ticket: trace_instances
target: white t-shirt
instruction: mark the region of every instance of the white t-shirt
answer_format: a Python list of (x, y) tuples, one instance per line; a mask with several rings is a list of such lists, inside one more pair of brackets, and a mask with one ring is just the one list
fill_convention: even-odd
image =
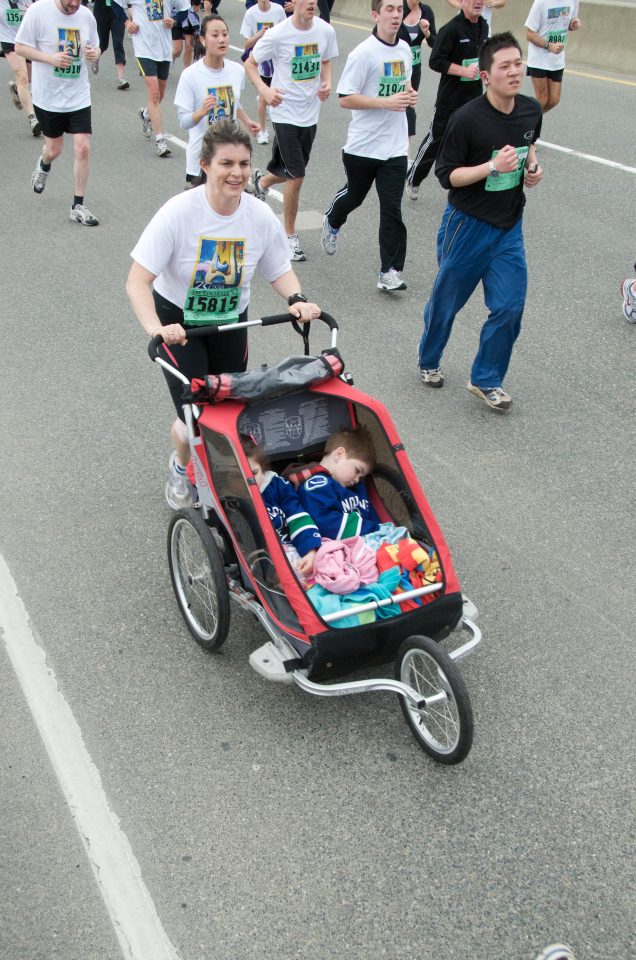
[(15, 38), (25, 12), (33, 0), (0, 0), (0, 41), (6, 43), (15, 44)]
[[(264, 25), (270, 28), (287, 19), (284, 9), (277, 3), (270, 3), (270, 9), (266, 11), (261, 10), (257, 5), (250, 7), (246, 12), (243, 19), (240, 30), (240, 35), (248, 40), (255, 35)], [(271, 77), (271, 68), (264, 67), (268, 62), (259, 64), (259, 72), (261, 76)]]
[(32, 66), (32, 96), (34, 104), (45, 110), (61, 113), (69, 113), (90, 106), (91, 101), (88, 66), (83, 55), (86, 43), (98, 48), (99, 42), (95, 18), (86, 6), (81, 6), (73, 15), (67, 15), (60, 11), (53, 0), (38, 0), (27, 9), (14, 41), (28, 45), (48, 54), (53, 54), (63, 51), (73, 57), (72, 64), (66, 68), (59, 68), (34, 59)]
[(291, 18), (280, 23), (266, 32), (253, 47), (252, 52), (257, 65), (271, 59), (275, 68), (271, 86), (283, 91), (284, 99), (280, 106), (270, 108), (271, 121), (303, 127), (313, 126), (317, 123), (320, 110), (320, 101), (317, 95), (321, 83), (320, 72), (322, 61), (328, 61), (339, 55), (334, 28), (315, 16), (310, 30), (300, 30), (294, 26)]
[[(372, 35), (350, 52), (337, 88), (338, 95), (358, 94), (371, 97), (387, 97), (405, 90), (412, 73), (412, 59), (410, 46), (402, 39), (392, 46)], [(388, 109), (356, 109), (351, 111), (352, 116), (344, 149), (346, 153), (383, 160), (408, 154), (408, 126), (405, 112), (399, 112)]]
[(183, 12), (189, 10), (191, 6), (190, 0), (169, 0), (167, 7), (170, 16), (174, 18), (177, 13)]
[[(525, 26), (538, 34), (547, 41), (566, 43), (568, 35), (568, 30), (571, 20), (578, 16), (579, 4), (578, 0), (562, 0), (561, 5), (555, 0), (535, 0), (530, 10)], [(562, 69), (565, 64), (565, 49), (559, 54), (552, 53), (529, 42), (528, 47), (527, 66), (553, 71)]]
[(268, 205), (243, 192), (237, 212), (227, 217), (215, 213), (209, 205), (205, 192), (205, 185), (176, 195), (164, 204), (145, 229), (131, 254), (132, 258), (155, 276), (154, 287), (159, 294), (184, 310), (186, 323), (202, 325), (214, 322), (232, 322), (249, 305), (251, 280), (257, 267), (266, 281), (273, 282), (291, 269), (288, 242), (281, 225)]
[(157, 62), (168, 61), (172, 62), (172, 42), (171, 29), (162, 24), (164, 17), (169, 15), (168, 2), (164, 13), (164, 0), (131, 0), (132, 12), (132, 20), (139, 25), (139, 30), (132, 35), (133, 50), (136, 58), (145, 58)]
[(182, 71), (178, 84), (174, 102), (178, 109), (180, 120), (183, 112), (191, 122), (191, 114), (200, 108), (203, 101), (210, 93), (217, 97), (217, 103), (208, 116), (204, 116), (195, 126), (184, 125), (189, 135), (186, 157), (186, 170), (188, 174), (196, 176), (200, 173), (199, 159), (202, 139), (210, 123), (224, 117), (236, 117), (245, 80), (244, 68), (240, 64), (230, 60), (224, 60), (223, 68), (219, 70), (208, 68), (202, 59)]

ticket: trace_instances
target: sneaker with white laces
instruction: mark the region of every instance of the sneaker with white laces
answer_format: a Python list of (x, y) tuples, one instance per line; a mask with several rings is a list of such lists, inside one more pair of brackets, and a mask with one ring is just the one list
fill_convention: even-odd
[(290, 260), (297, 262), (301, 262), (306, 261), (307, 257), (301, 247), (298, 235), (292, 235), (287, 237), (290, 249)]
[(377, 287), (380, 290), (388, 292), (406, 290), (407, 286), (400, 274), (397, 270), (392, 267), (388, 271), (379, 273)]
[(508, 410), (512, 405), (512, 399), (501, 387), (489, 388), (482, 388), (469, 382), (467, 386), (468, 390), (488, 405), (491, 409), (502, 411)]
[(41, 127), (39, 122), (35, 114), (30, 114), (28, 119), (33, 137), (39, 137), (41, 134)]
[(329, 223), (327, 215), (325, 215), (323, 221), (321, 236), (320, 240), (322, 248), (327, 255), (334, 255), (336, 251), (339, 231), (333, 229)]
[(534, 960), (576, 960), (570, 947), (564, 944), (554, 944), (545, 948)]
[(21, 101), (19, 95), (16, 80), (9, 80), (8, 84), (14, 106), (19, 110), (23, 109)]
[(261, 171), (255, 168), (253, 175), (253, 195), (258, 199), (264, 201), (269, 192), (269, 188), (266, 188), (261, 185), (262, 175)]
[(421, 381), (426, 385), (433, 388), (441, 388), (444, 384), (444, 376), (440, 368), (421, 369), (420, 367)]
[(622, 307), (624, 316), (628, 322), (636, 324), (636, 279), (625, 279), (621, 282), (620, 291), (624, 301)]
[(128, 90), (130, 86), (129, 82), (124, 78), (122, 77), (117, 79), (117, 86), (116, 84), (118, 90)]
[(165, 486), (165, 495), (167, 503), (172, 509), (177, 510), (192, 506), (195, 502), (194, 489), (188, 480), (185, 472), (181, 473), (175, 465), (176, 455), (174, 451), (169, 458), (169, 476)]
[(38, 158), (35, 169), (31, 178), (31, 182), (34, 192), (40, 194), (44, 191), (47, 179), (50, 171), (44, 171), (41, 166), (40, 158)]
[(413, 201), (417, 200), (419, 196), (419, 186), (416, 186), (407, 182), (406, 189), (407, 196)]
[(81, 204), (79, 204), (71, 208), (69, 219), (72, 221), (85, 225), (94, 226), (99, 224), (99, 220), (92, 214), (88, 208)]
[(152, 123), (149, 117), (146, 116), (145, 108), (139, 108), (138, 113), (141, 121), (142, 127), (142, 132), (143, 136), (147, 139), (151, 139), (153, 132), (152, 127)]
[(267, 129), (259, 129), (257, 133), (256, 141), (257, 139), (257, 144), (264, 145), (269, 143), (269, 134)]
[(159, 157), (167, 157), (171, 155), (171, 151), (165, 139), (162, 138), (156, 141), (156, 152)]

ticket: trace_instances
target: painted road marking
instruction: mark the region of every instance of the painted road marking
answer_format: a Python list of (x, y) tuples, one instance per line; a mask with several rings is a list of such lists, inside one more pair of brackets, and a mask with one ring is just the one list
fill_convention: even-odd
[(145, 883), (137, 860), (102, 787), (99, 773), (84, 744), (82, 734), (68, 703), (61, 693), (53, 670), (47, 665), (44, 651), (36, 642), (29, 624), (29, 618), (4, 558), (0, 555), (0, 627), (8, 654), (75, 823), (118, 940), (125, 960), (179, 960), (178, 952), (167, 936)]
[(593, 155), (577, 151), (571, 148), (565, 147), (559, 145), (546, 142), (542, 140), (538, 140), (537, 145), (580, 158), (627, 172), (636, 174), (636, 167), (631, 167), (617, 162)]

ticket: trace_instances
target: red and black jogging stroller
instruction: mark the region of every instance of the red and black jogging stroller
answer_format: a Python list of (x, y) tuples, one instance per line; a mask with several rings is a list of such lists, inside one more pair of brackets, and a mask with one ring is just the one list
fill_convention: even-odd
[[(150, 358), (184, 382), (185, 413), (198, 496), (197, 506), (175, 512), (168, 532), (168, 556), (173, 587), (182, 615), (194, 639), (207, 650), (217, 651), (229, 636), (231, 600), (257, 615), (270, 639), (249, 656), (250, 665), (266, 679), (296, 685), (307, 692), (327, 697), (375, 691), (396, 692), (408, 724), (422, 750), (446, 765), (464, 760), (472, 745), (473, 721), (469, 696), (456, 663), (478, 646), (482, 634), (474, 622), (478, 610), (462, 595), (448, 549), (389, 414), (382, 404), (354, 388), (337, 351), (337, 322), (324, 313), (321, 318), (331, 329), (331, 347), (318, 356), (309, 356), (308, 325), (301, 326), (288, 313), (245, 322), (247, 326), (291, 323), (305, 341), (305, 355), (289, 357), (270, 367), (244, 373), (208, 377), (191, 383), (165, 358), (160, 335), (149, 343)], [(380, 519), (407, 528), (411, 538), (435, 549), (442, 575), (438, 582), (368, 603), (364, 609), (378, 617), (373, 622), (339, 628), (337, 621), (348, 613), (319, 614), (295, 575), (265, 507), (242, 446), (241, 435), (253, 436), (264, 450), (274, 470), (319, 460), (327, 437), (338, 428), (365, 425), (373, 439), (378, 464), (365, 482)], [(395, 661), (395, 678), (340, 680), (358, 669), (383, 664)], [(469, 636), (449, 653), (439, 643), (454, 632), (464, 630)], [(238, 329), (235, 324), (189, 330), (188, 337)], [(381, 617), (381, 606), (400, 604), (398, 615)]]

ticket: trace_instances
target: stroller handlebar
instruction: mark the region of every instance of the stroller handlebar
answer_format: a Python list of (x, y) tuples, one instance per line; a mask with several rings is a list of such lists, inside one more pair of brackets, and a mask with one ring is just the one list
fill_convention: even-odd
[[(303, 335), (303, 327), (308, 328), (311, 321), (306, 324), (301, 325), (296, 317), (289, 313), (265, 316), (257, 320), (250, 320), (239, 323), (228, 323), (221, 325), (212, 325), (192, 327), (187, 329), (187, 338), (194, 338), (225, 333), (235, 330), (257, 325), (267, 326), (285, 323), (291, 323), (297, 332)], [(330, 315), (323, 312), (318, 319), (326, 323), (332, 334), (331, 346), (335, 348), (336, 334), (338, 327), (338, 322)], [(157, 350), (163, 342), (163, 337), (159, 333), (149, 340), (148, 351), (150, 359), (154, 362), (157, 358)]]

